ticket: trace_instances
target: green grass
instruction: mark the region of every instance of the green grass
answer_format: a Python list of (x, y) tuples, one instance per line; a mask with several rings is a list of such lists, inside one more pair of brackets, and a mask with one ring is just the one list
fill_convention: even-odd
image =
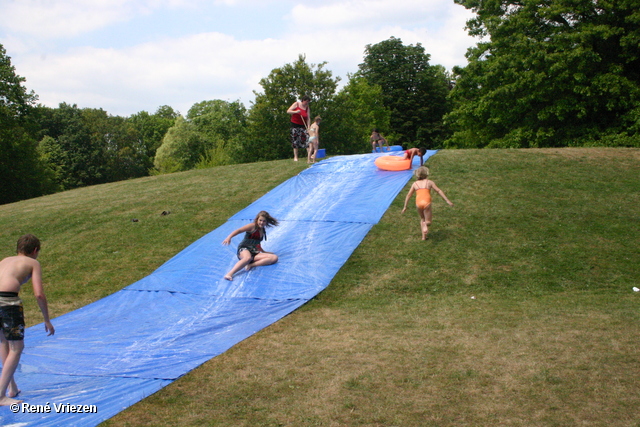
[[(428, 241), (421, 241), (417, 214), (412, 209), (400, 215), (408, 185), (323, 293), (300, 309), (103, 424), (109, 426), (629, 426), (640, 426), (640, 354), (638, 297), (631, 287), (640, 286), (640, 149), (547, 149), (543, 150), (476, 150), (442, 151), (428, 161), (432, 178), (456, 205), (451, 209), (436, 195), (434, 201), (434, 220)], [(141, 179), (82, 189), (0, 207), (0, 255), (11, 255), (19, 234), (32, 231), (44, 241), (41, 259), (53, 316), (75, 309), (144, 277), (170, 257), (304, 166), (288, 160), (248, 165), (237, 165)], [(37, 308), (26, 295), (28, 319), (39, 322)]]

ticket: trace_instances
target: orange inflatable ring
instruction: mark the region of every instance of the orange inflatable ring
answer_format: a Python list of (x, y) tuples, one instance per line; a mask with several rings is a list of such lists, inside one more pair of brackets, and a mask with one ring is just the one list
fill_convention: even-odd
[(407, 170), (411, 168), (411, 161), (400, 156), (382, 156), (377, 158), (374, 162), (377, 167), (384, 170), (391, 171), (396, 171)]

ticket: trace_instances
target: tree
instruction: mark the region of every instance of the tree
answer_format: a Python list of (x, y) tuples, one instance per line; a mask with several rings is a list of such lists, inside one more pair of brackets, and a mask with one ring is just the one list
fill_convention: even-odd
[(467, 23), (469, 34), (486, 39), (467, 51), (468, 67), (455, 69), (456, 85), (451, 95), (456, 107), (447, 118), (455, 132), (446, 145), (452, 147), (534, 147), (597, 144), (640, 145), (640, 17), (637, 0), (604, 1), (582, 0), (559, 0), (552, 2), (537, 0), (455, 0), (478, 15)]
[(30, 113), (37, 99), (36, 95), (32, 92), (28, 92), (23, 85), (26, 79), (16, 74), (10, 59), (4, 48), (0, 43), (0, 183), (0, 204), (8, 203), (49, 193), (55, 190), (53, 176), (41, 160), (37, 151), (37, 143), (32, 133), (33, 126), (30, 120)]
[(164, 137), (161, 145), (156, 152), (154, 163), (156, 170), (161, 173), (170, 173), (188, 170), (194, 168), (200, 157), (204, 152), (203, 142), (194, 125), (181, 116), (176, 119), (174, 126), (169, 129)]
[(230, 102), (219, 100), (196, 103), (190, 110), (187, 118), (191, 120), (203, 137), (204, 143), (204, 150), (197, 165), (199, 167), (209, 167), (234, 163), (239, 154), (240, 148), (246, 136), (247, 122), (247, 110), (240, 101)]
[(129, 120), (125, 118), (117, 116), (108, 116), (106, 122), (107, 130), (102, 136), (105, 144), (105, 156), (107, 164), (107, 181), (111, 182), (144, 176), (148, 175), (148, 170), (150, 169), (149, 148), (145, 143), (137, 127)]
[(38, 124), (39, 152), (63, 189), (67, 189), (146, 176), (153, 165), (152, 160), (155, 153), (155, 138), (166, 133), (168, 119), (149, 115), (145, 112), (126, 118), (110, 115), (102, 109), (79, 109), (76, 105), (61, 103), (57, 109), (39, 106), (33, 110), (34, 121)]
[(174, 125), (179, 114), (173, 110), (173, 108), (165, 105), (158, 108), (154, 114), (150, 114), (146, 111), (142, 111), (129, 117), (128, 121), (134, 126), (138, 133), (139, 143), (144, 149), (144, 167), (146, 171), (153, 167), (153, 163), (157, 150), (160, 146), (164, 137), (169, 129)]
[[(59, 182), (63, 190), (109, 182), (110, 178), (108, 167), (109, 162), (107, 153), (109, 144), (114, 144), (113, 138), (109, 138), (110, 130), (107, 113), (101, 109), (80, 109), (75, 105), (63, 103), (56, 109), (39, 106), (39, 114), (40, 125), (44, 134), (40, 144), (40, 150), (42, 154), (50, 163), (50, 168), (57, 171)], [(44, 136), (48, 136), (52, 139), (44, 140)]]
[(286, 158), (291, 156), (291, 146), (289, 140), (289, 127), (290, 117), (286, 112), (289, 106), (303, 95), (307, 95), (311, 98), (310, 107), (313, 116), (324, 115), (334, 95), (340, 78), (332, 78), (332, 72), (324, 69), (325, 63), (308, 65), (304, 55), (299, 55), (298, 60), (292, 64), (287, 64), (282, 67), (272, 70), (268, 77), (261, 79), (260, 84), (265, 92), (259, 93), (255, 92), (255, 102), (249, 111), (248, 126), (248, 135), (242, 146), (242, 156), (239, 160), (245, 162)]
[(444, 115), (450, 111), (450, 105), (447, 99), (449, 88), (449, 79), (443, 67), (429, 65), (430, 54), (426, 54), (421, 44), (404, 46), (400, 39), (393, 37), (374, 45), (366, 45), (364, 62), (359, 65), (359, 73), (371, 83), (381, 87), (384, 105), (391, 110), (391, 130), (398, 138), (397, 143), (404, 145), (415, 145), (436, 147), (444, 140), (446, 133), (442, 124)]
[(327, 108), (322, 118), (329, 125), (325, 127), (321, 127), (321, 139), (323, 147), (326, 141), (330, 141), (331, 150), (332, 154), (350, 154), (366, 152), (371, 148), (369, 137), (373, 128), (378, 128), (385, 136), (394, 139), (389, 133), (390, 129), (390, 110), (384, 106), (381, 86), (371, 84), (359, 74), (349, 75), (349, 81), (338, 93)]
[(234, 163), (234, 158), (244, 137), (246, 128), (246, 109), (240, 101), (230, 102), (219, 100), (212, 100), (194, 104), (190, 109), (186, 118), (179, 117), (173, 127), (169, 129), (156, 153), (155, 164), (156, 169), (162, 173), (168, 173), (187, 170), (197, 167), (208, 167), (218, 165)]

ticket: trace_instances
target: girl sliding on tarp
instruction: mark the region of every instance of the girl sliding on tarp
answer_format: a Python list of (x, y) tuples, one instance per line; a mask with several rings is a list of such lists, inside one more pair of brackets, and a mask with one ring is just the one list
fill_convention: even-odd
[(274, 264), (279, 260), (276, 254), (264, 251), (261, 246), (261, 241), (266, 239), (266, 227), (278, 225), (278, 221), (265, 211), (261, 211), (257, 215), (252, 223), (239, 228), (231, 233), (222, 243), (224, 245), (229, 245), (233, 237), (244, 232), (245, 236), (237, 248), (237, 256), (239, 260), (235, 265), (224, 277), (227, 280), (232, 281), (234, 274), (244, 267), (248, 271), (254, 267)]

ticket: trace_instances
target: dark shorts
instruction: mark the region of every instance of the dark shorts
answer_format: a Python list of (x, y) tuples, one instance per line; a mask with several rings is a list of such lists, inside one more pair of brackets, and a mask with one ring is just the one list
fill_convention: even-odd
[(22, 305), (9, 305), (7, 306), (0, 306), (0, 324), (2, 328), (2, 331), (6, 340), (11, 341), (23, 340), (24, 338), (25, 323)]
[(250, 245), (252, 246), (246, 245), (248, 246), (239, 246), (237, 249), (237, 256), (239, 260), (240, 258), (240, 253), (244, 250), (246, 250), (250, 252), (251, 256), (251, 260), (253, 261), (253, 258), (258, 254), (263, 252), (263, 251), (260, 245), (256, 246)]

